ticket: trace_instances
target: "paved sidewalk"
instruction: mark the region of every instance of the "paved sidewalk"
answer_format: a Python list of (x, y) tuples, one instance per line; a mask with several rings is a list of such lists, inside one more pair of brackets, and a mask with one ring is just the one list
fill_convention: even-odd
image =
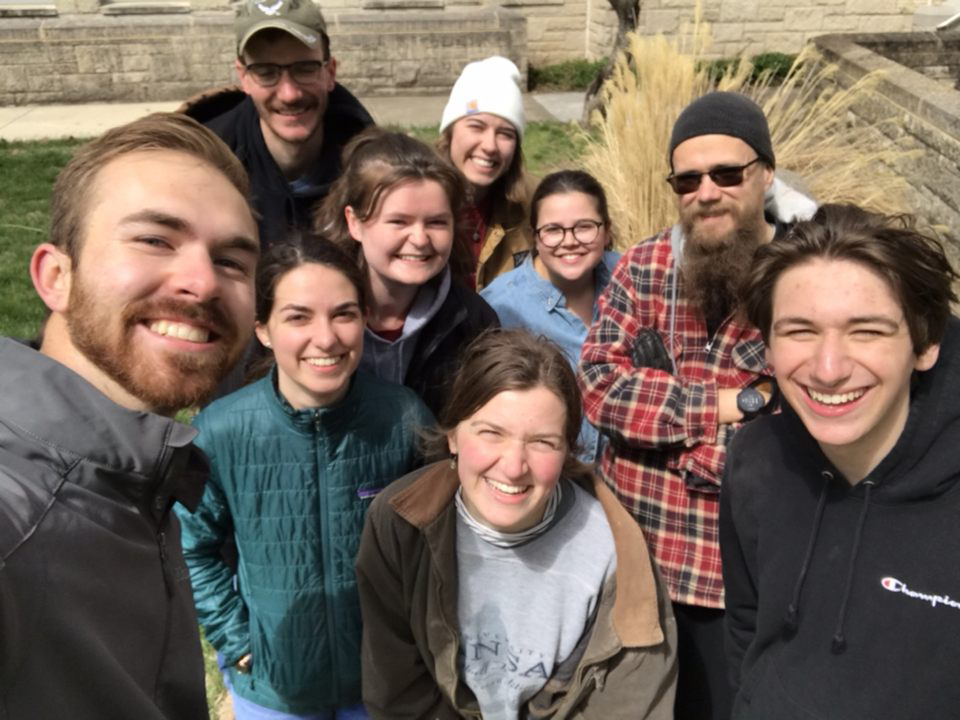
[[(0, 140), (10, 141), (73, 137), (94, 137), (108, 129), (153, 112), (176, 110), (180, 102), (149, 102), (145, 103), (103, 103), (91, 104), (0, 107)], [(380, 125), (424, 126), (437, 124), (448, 96), (378, 96), (360, 99)], [(527, 122), (552, 120), (565, 122), (579, 120), (583, 102), (583, 92), (571, 93), (547, 93), (529, 94), (524, 97)]]

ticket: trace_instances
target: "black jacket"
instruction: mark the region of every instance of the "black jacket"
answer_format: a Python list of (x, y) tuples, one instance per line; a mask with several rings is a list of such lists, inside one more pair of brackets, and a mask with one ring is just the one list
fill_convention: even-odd
[(113, 403), (74, 372), (47, 357), (7, 339), (0, 339), (0, 578), (0, 719), (10, 720), (207, 720), (203, 660), (187, 571), (180, 550), (179, 525), (171, 509), (175, 499), (195, 507), (202, 491), (207, 465), (201, 453), (192, 447), (193, 429), (153, 414), (129, 411)]
[(446, 401), (448, 387), (456, 371), (460, 354), (469, 343), (488, 327), (499, 327), (500, 323), (495, 311), (476, 293), (455, 280), (451, 284), (449, 293), (437, 312), (418, 334), (415, 348), (403, 383), (417, 393), (434, 415), (438, 416)]
[(226, 89), (205, 94), (187, 102), (181, 110), (213, 130), (227, 144), (242, 163), (250, 176), (254, 207), (260, 216), (258, 222), (261, 244), (265, 248), (275, 242), (283, 240), (291, 229), (305, 229), (311, 225), (313, 210), (340, 174), (340, 162), (343, 148), (352, 137), (373, 123), (373, 119), (356, 98), (341, 85), (336, 84), (330, 95), (323, 122), (324, 137), (319, 164), (314, 179), (314, 185), (308, 192), (294, 194), (282, 172), (267, 149), (260, 126), (258, 113), (251, 99), (238, 89)]
[(936, 366), (914, 378), (908, 420), (896, 445), (867, 478), (852, 488), (829, 462), (792, 410), (745, 424), (734, 439), (727, 461), (720, 517), (731, 671), (737, 691), (734, 720), (862, 719), (866, 720), (941, 719), (960, 717), (960, 571), (960, 328), (960, 321), (951, 318)]

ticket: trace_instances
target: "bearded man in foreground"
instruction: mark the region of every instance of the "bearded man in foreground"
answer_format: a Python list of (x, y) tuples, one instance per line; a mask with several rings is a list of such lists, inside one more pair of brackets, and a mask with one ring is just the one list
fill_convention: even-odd
[(191, 443), (196, 431), (169, 418), (176, 410), (202, 402), (238, 358), (253, 330), (253, 279), (259, 248), (256, 225), (249, 206), (247, 173), (217, 137), (185, 115), (153, 115), (111, 131), (79, 150), (57, 179), (52, 205), (50, 239), (35, 250), (29, 266), (34, 287), (50, 312), (38, 352), (9, 339), (0, 339), (0, 555), (0, 717), (11, 720), (41, 718), (171, 720), (207, 720), (204, 668), (188, 575), (181, 553), (174, 501), (193, 507), (202, 494), (207, 462)]

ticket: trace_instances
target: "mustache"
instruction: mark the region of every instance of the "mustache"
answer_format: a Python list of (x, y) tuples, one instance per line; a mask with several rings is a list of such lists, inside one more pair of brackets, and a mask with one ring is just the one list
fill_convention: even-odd
[(290, 111), (299, 112), (313, 109), (318, 106), (318, 104), (315, 99), (305, 98), (303, 100), (292, 103), (274, 103), (271, 107), (272, 110), (277, 111)]

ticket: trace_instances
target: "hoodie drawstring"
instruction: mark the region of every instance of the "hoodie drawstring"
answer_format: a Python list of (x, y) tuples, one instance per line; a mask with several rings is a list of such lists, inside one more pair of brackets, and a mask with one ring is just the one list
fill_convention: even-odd
[(873, 480), (864, 480), (865, 491), (864, 500), (857, 526), (846, 579), (841, 607), (836, 628), (831, 644), (831, 651), (835, 654), (841, 654), (847, 648), (843, 630), (849, 597), (851, 593), (855, 570), (855, 566), (861, 541), (862, 530), (865, 524), (871, 497), (871, 491), (875, 484)]
[(821, 473), (824, 480), (815, 514), (813, 525), (804, 558), (791, 601), (787, 607), (784, 620), (786, 630), (791, 633), (795, 632), (798, 626), (799, 599), (810, 565), (826, 502), (829, 485), (834, 476), (828, 470)]

